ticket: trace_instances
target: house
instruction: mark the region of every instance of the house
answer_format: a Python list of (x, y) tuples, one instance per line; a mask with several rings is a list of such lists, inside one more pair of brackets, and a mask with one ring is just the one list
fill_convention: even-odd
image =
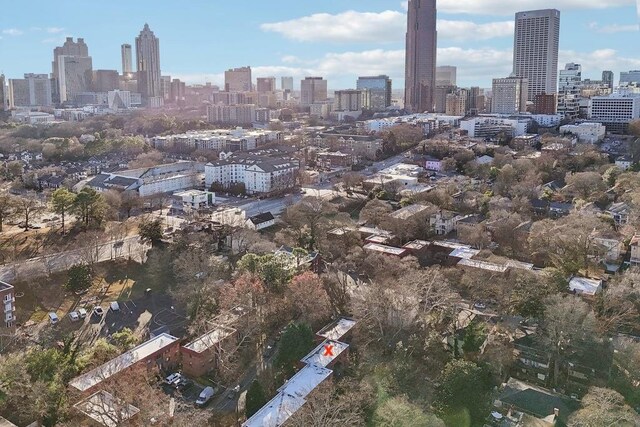
[(559, 180), (553, 180), (542, 185), (542, 190), (544, 191), (545, 190), (549, 191), (553, 193), (559, 192), (562, 188), (564, 188), (565, 184), (563, 181)]
[(328, 339), (331, 340), (344, 340), (357, 323), (354, 319), (346, 317), (340, 317), (335, 321), (327, 325), (320, 330), (316, 333), (316, 337), (321, 341)]
[(215, 193), (207, 191), (193, 189), (174, 193), (172, 196), (171, 205), (171, 209), (179, 213), (184, 213), (193, 211), (197, 211), (214, 206), (216, 202)]
[(235, 340), (236, 334), (236, 329), (222, 325), (215, 325), (214, 328), (187, 344), (182, 346), (180, 349), (183, 370), (188, 376), (198, 377), (202, 376), (216, 368), (223, 352), (225, 343)]
[(179, 347), (180, 341), (179, 339), (166, 333), (162, 333), (88, 372), (73, 379), (69, 383), (70, 386), (83, 393), (87, 392), (96, 391), (102, 382), (121, 374), (135, 366), (144, 366), (148, 368), (152, 368), (157, 367), (163, 369), (176, 365), (179, 361), (180, 351)]
[(493, 418), (503, 422), (498, 425), (510, 426), (524, 426), (549, 427), (565, 425), (569, 416), (579, 408), (579, 402), (548, 390), (516, 379), (511, 377), (503, 386), (498, 396), (494, 402), (495, 411), (491, 414)]
[(261, 213), (248, 218), (246, 221), (246, 227), (254, 230), (259, 231), (265, 229), (274, 225), (276, 221), (274, 216), (269, 212), (264, 212), (266, 213)]
[(303, 268), (307, 268), (315, 272), (319, 271), (321, 263), (321, 258), (318, 252), (307, 252), (303, 250), (293, 248), (286, 246), (282, 246), (273, 253), (283, 262), (285, 269), (294, 269), (299, 270)]
[[(102, 390), (97, 392), (73, 405), (73, 409), (88, 418), (93, 425), (108, 427), (116, 427), (120, 425), (134, 423), (140, 410), (134, 406), (127, 403), (107, 392)], [(0, 421), (0, 427), (4, 427), (2, 423)]]
[(630, 264), (633, 265), (640, 265), (640, 234), (635, 234), (637, 235), (634, 235), (630, 242), (630, 253), (631, 251), (630, 260)]
[(558, 202), (553, 201), (549, 203), (548, 212), (549, 210), (549, 216), (553, 218), (557, 218), (568, 215), (571, 211), (573, 209), (573, 205), (570, 203)]
[(0, 336), (12, 336), (15, 332), (16, 322), (16, 318), (15, 314), (16, 310), (15, 301), (15, 291), (13, 286), (6, 282), (0, 281), (0, 301), (1, 305), (0, 314)]
[(615, 161), (615, 165), (622, 170), (625, 171), (631, 168), (633, 164), (633, 160), (628, 156), (619, 156)]
[(399, 220), (407, 220), (416, 216), (424, 212), (429, 209), (429, 206), (420, 204), (412, 204), (393, 212), (389, 216), (392, 218)]
[(404, 256), (408, 255), (409, 251), (405, 248), (399, 248), (376, 243), (368, 243), (362, 247), (366, 250), (386, 255), (394, 256), (399, 258), (403, 258)]
[(569, 281), (569, 290), (575, 294), (592, 297), (601, 292), (602, 292), (602, 285), (603, 281), (598, 279), (592, 279), (576, 276), (572, 276)]
[(610, 205), (605, 212), (608, 216), (612, 218), (616, 226), (627, 224), (629, 217), (630, 207), (626, 203), (622, 202), (618, 202)]
[(610, 262), (619, 260), (624, 250), (624, 244), (620, 239), (616, 238), (610, 238), (598, 236), (592, 236), (591, 240), (597, 247), (599, 253), (597, 258), (599, 262)]
[(456, 212), (444, 210), (441, 210), (431, 215), (429, 223), (433, 231), (436, 235), (446, 235), (455, 230), (456, 230), (456, 223), (459, 218), (458, 214)]
[(486, 155), (482, 155), (484, 156), (477, 157), (474, 162), (478, 165), (489, 165), (492, 163), (493, 163), (494, 158), (490, 156)]
[(57, 189), (61, 187), (63, 183), (66, 178), (64, 176), (53, 174), (54, 175), (48, 174), (37, 178), (38, 185), (40, 189), (50, 188), (51, 189)]
[(440, 172), (442, 169), (442, 160), (437, 159), (432, 157), (427, 157), (425, 161), (425, 170)]

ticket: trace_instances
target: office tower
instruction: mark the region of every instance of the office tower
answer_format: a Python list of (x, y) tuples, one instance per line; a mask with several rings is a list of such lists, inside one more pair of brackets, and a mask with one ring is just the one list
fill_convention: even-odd
[(612, 71), (606, 70), (602, 72), (602, 82), (609, 85), (610, 88), (613, 89), (613, 82), (614, 74)]
[(122, 44), (121, 47), (122, 72), (123, 75), (127, 74), (131, 74), (133, 72), (132, 63), (132, 49), (130, 44)]
[[(160, 63), (159, 40), (150, 29), (146, 22), (143, 29), (135, 40), (136, 48), (137, 77), (138, 83), (138, 89), (144, 99), (162, 97), (160, 82), (161, 76)], [(151, 103), (157, 104), (155, 100)]]
[(257, 82), (256, 89), (258, 93), (267, 93), (276, 91), (276, 77), (258, 77)]
[(161, 76), (160, 83), (160, 89), (161, 95), (165, 101), (169, 101), (170, 100), (171, 88), (171, 76)]
[(455, 92), (457, 86), (448, 85), (446, 86), (436, 86), (434, 93), (434, 112), (441, 113), (445, 113), (446, 109), (446, 99), (447, 95)]
[(624, 72), (620, 72), (620, 84), (627, 83), (635, 82), (640, 83), (640, 70), (630, 70), (632, 71)]
[(348, 90), (341, 90), (335, 91), (334, 96), (334, 104), (333, 111), (361, 111), (363, 107), (363, 90), (356, 90), (350, 89)]
[(392, 80), (386, 75), (381, 75), (377, 76), (363, 76), (358, 78), (356, 89), (369, 92), (365, 99), (365, 103), (364, 108), (375, 111), (382, 111), (391, 105), (392, 93)]
[[(52, 66), (52, 99), (54, 103), (73, 102), (76, 93), (81, 92), (88, 91), (91, 85), (92, 71), (92, 65), (87, 46), (83, 38), (78, 38), (76, 43), (72, 37), (67, 37), (63, 45), (54, 48)], [(59, 59), (62, 57), (66, 58), (63, 60)]]
[(484, 91), (479, 87), (471, 87), (467, 93), (468, 94), (466, 106), (467, 110), (470, 114), (476, 114), (484, 110)]
[(183, 103), (185, 100), (186, 88), (186, 84), (178, 79), (173, 79), (171, 83), (171, 90), (170, 97), (173, 102), (179, 103)]
[(407, 31), (406, 36), (405, 79), (405, 94), (404, 101), (406, 110), (410, 112), (417, 112), (434, 111), (434, 94), (436, 83), (436, 66), (437, 44), (436, 17), (436, 0), (409, 0), (408, 5)]
[(528, 89), (528, 83), (526, 78), (512, 76), (509, 77), (493, 79), (492, 90), (492, 105), (491, 112), (501, 114), (516, 114), (522, 112), (526, 112), (527, 97)]
[(527, 100), (534, 101), (537, 94), (557, 94), (558, 72), (558, 55), (560, 20), (560, 11), (552, 9), (521, 12), (516, 13), (515, 20), (514, 50), (513, 59), (513, 72), (515, 76), (526, 78), (528, 82), (528, 91)]
[(445, 102), (445, 114), (453, 116), (465, 116), (467, 109), (467, 102), (469, 91), (465, 89), (460, 89), (455, 93), (447, 94)]
[(307, 77), (301, 81), (301, 106), (308, 107), (312, 104), (320, 102), (326, 101), (328, 97), (327, 86), (327, 81), (320, 77)]
[(116, 70), (94, 70), (93, 73), (93, 90), (96, 92), (108, 92), (119, 88), (119, 82), (120, 76)]
[(566, 118), (573, 119), (579, 117), (581, 84), (581, 64), (567, 63), (562, 71), (561, 69), (559, 73), (558, 100), (557, 112)]
[(13, 107), (52, 106), (52, 86), (48, 74), (38, 74), (28, 73), (24, 75), (24, 79), (9, 79), (9, 93), (8, 91), (9, 105)]
[(436, 86), (456, 86), (456, 80), (457, 68), (454, 66), (437, 66), (436, 69)]
[(6, 85), (5, 78), (4, 74), (0, 74), (0, 111), (5, 111), (7, 108), (7, 90)]
[(627, 94), (613, 94), (608, 96), (596, 96), (591, 98), (590, 119), (602, 123), (607, 127), (607, 131), (615, 133), (627, 133), (629, 122), (636, 119), (640, 119), (640, 96)]
[(281, 77), (281, 89), (284, 91), (293, 91), (293, 81), (294, 81), (293, 77)]
[(543, 93), (541, 94), (536, 94), (533, 105), (533, 114), (553, 115), (557, 114), (557, 94), (549, 94)]
[(247, 66), (248, 67), (243, 67), (231, 69), (225, 71), (225, 91), (229, 91), (248, 92), (252, 90), (252, 81), (251, 68)]

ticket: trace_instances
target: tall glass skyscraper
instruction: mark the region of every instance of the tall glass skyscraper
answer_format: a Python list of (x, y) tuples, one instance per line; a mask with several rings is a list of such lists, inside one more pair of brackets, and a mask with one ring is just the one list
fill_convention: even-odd
[(436, 14), (436, 0), (409, 0), (406, 39), (405, 78), (405, 109), (411, 112), (432, 112), (434, 108), (434, 94), (436, 83), (436, 63), (437, 47)]
[(159, 40), (150, 29), (148, 24), (145, 23), (144, 27), (135, 41), (136, 47), (136, 56), (139, 92), (141, 93), (142, 97), (147, 99), (157, 97), (162, 97), (160, 78), (161, 80), (159, 45)]

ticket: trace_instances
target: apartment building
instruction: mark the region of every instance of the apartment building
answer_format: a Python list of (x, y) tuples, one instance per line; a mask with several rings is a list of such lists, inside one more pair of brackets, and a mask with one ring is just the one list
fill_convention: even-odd
[(15, 313), (16, 309), (15, 304), (15, 291), (13, 286), (7, 283), (0, 281), (0, 300), (2, 304), (2, 321), (0, 324), (0, 336), (5, 335), (12, 335), (15, 331), (16, 318)]

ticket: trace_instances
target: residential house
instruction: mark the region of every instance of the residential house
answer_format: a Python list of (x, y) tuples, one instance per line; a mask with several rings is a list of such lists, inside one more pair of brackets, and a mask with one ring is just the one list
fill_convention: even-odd
[(194, 377), (200, 377), (217, 368), (223, 354), (225, 345), (230, 342), (234, 342), (236, 335), (236, 329), (222, 325), (215, 325), (214, 328), (187, 344), (182, 346), (180, 349), (183, 371), (188, 375)]
[(427, 157), (425, 161), (425, 169), (429, 171), (433, 171), (440, 172), (442, 169), (442, 160), (437, 159), (432, 157)]
[(171, 206), (172, 210), (178, 213), (183, 213), (202, 210), (214, 206), (216, 202), (215, 193), (207, 191), (193, 189), (180, 192), (177, 192), (172, 195)]
[(582, 277), (576, 276), (572, 276), (569, 281), (569, 288), (572, 293), (579, 295), (589, 297), (593, 297), (597, 294), (602, 292), (602, 287), (603, 281), (599, 279), (593, 279)]
[(478, 165), (489, 165), (493, 163), (494, 158), (490, 156), (486, 155), (482, 155), (484, 156), (477, 157), (474, 162)]
[(605, 213), (611, 218), (612, 218), (616, 226), (626, 225), (629, 219), (630, 207), (624, 202), (612, 203), (606, 210)]
[(635, 266), (640, 265), (640, 234), (635, 234), (637, 235), (634, 235), (630, 242), (630, 264)]
[(248, 218), (246, 221), (246, 227), (254, 230), (259, 231), (270, 227), (274, 225), (276, 221), (275, 218), (271, 212), (264, 212), (266, 213), (261, 213)]
[(370, 242), (364, 245), (363, 249), (374, 252), (386, 255), (394, 256), (400, 258), (402, 258), (410, 253), (406, 248), (400, 248), (389, 246), (382, 244)]
[(16, 318), (15, 314), (16, 310), (15, 301), (15, 291), (13, 286), (6, 282), (0, 281), (0, 295), (1, 309), (0, 311), (2, 314), (0, 318), (0, 336), (10, 336), (15, 333), (16, 323)]
[(430, 223), (431, 228), (436, 235), (446, 235), (451, 232), (456, 230), (457, 220), (460, 219), (459, 215), (455, 212), (444, 210), (440, 210), (432, 215), (431, 215), (429, 223)]
[(39, 177), (37, 179), (38, 186), (40, 190), (47, 189), (56, 189), (61, 188), (66, 178), (65, 176), (53, 174), (47, 174)]

